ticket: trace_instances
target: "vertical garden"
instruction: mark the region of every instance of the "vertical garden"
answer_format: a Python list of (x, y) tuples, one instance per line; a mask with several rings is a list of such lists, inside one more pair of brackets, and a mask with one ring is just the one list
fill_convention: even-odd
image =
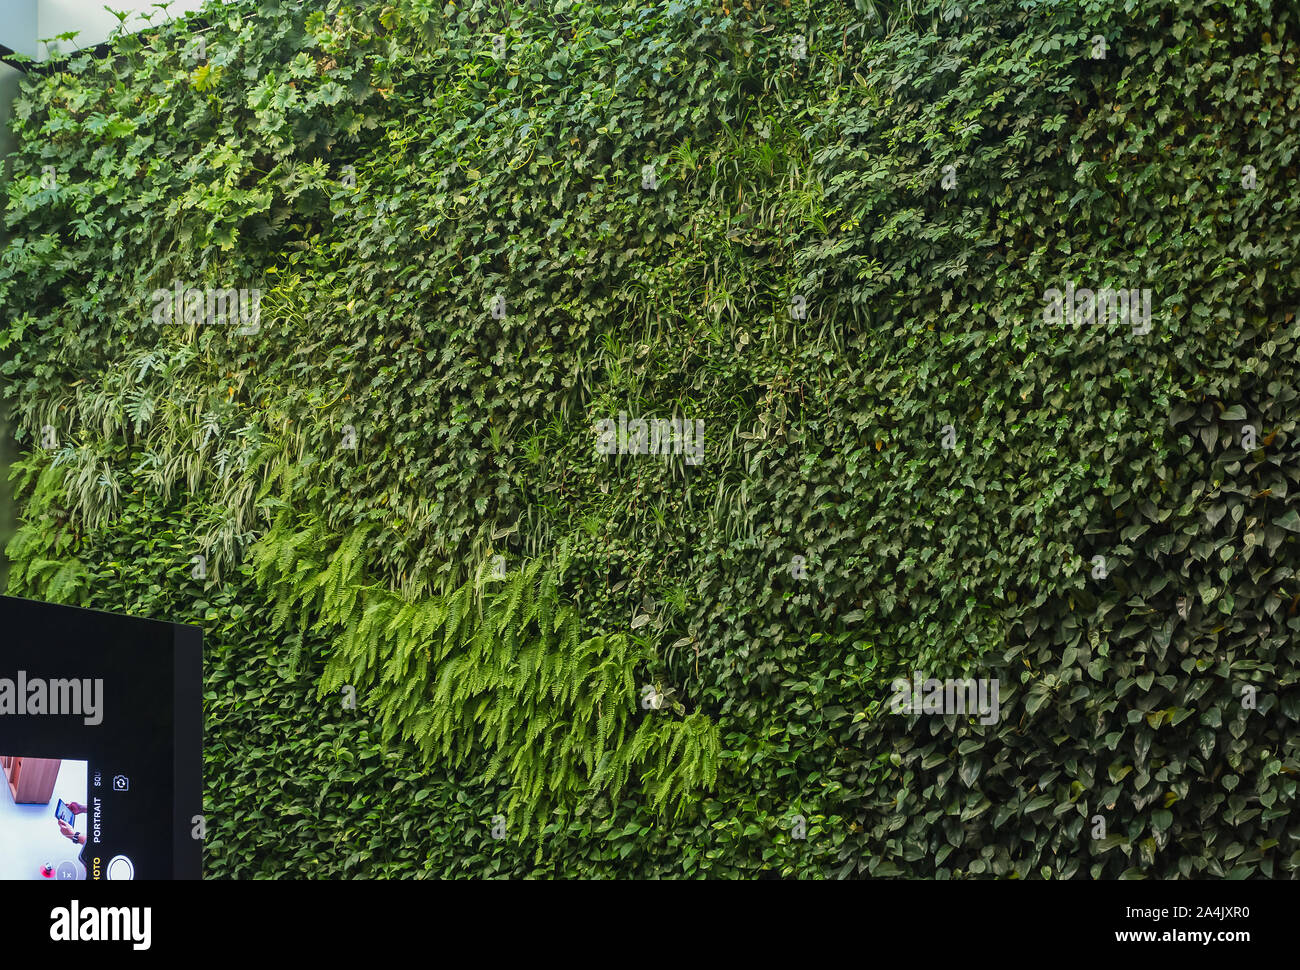
[[(17, 529), (6, 549), (9, 594), (192, 623), (205, 630), (206, 873), (209, 877), (705, 876), (1101, 878), (1294, 877), (1300, 869), (1300, 439), (1299, 10), (1281, 0), (970, 0), (966, 2), (265, 1), (217, 4), (30, 73), (15, 104), (0, 267), (0, 401), (14, 436)], [(937, 677), (997, 684), (997, 715), (894, 703), (897, 685)]]

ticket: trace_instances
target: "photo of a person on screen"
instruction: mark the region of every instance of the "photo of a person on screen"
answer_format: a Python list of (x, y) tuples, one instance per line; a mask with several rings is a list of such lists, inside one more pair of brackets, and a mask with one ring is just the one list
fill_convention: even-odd
[[(75, 831), (73, 827), (63, 820), (57, 819), (57, 823), (62, 834), (78, 845), (84, 847), (86, 843), (86, 835)], [(84, 814), (87, 810), (85, 806), (76, 802), (68, 802), (67, 807), (74, 816), (75, 823), (75, 816)]]
[(0, 880), (61, 879), (87, 879), (86, 852), (92, 848), (88, 763), (81, 760), (5, 754), (0, 748)]
[(85, 879), (86, 867), (84, 855), (87, 838), (86, 834), (77, 832), (75, 828), (77, 817), (86, 813), (87, 809), (83, 804), (74, 801), (62, 804), (70, 812), (73, 821), (70, 825), (64, 818), (55, 818), (61, 834), (80, 848), (77, 857), (79, 868), (78, 878)]

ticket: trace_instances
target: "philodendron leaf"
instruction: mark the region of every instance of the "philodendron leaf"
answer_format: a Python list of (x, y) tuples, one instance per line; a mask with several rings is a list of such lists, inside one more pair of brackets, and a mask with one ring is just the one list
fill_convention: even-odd
[(1286, 513), (1276, 520), (1276, 525), (1293, 532), (1300, 532), (1300, 511), (1294, 508), (1290, 508)]

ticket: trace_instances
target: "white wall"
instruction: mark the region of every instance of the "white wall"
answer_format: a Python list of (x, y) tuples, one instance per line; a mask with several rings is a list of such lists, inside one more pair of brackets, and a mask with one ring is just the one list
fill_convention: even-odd
[[(118, 24), (117, 18), (104, 9), (105, 0), (0, 0), (0, 44), (43, 61), (48, 55), (47, 45), (39, 42), (69, 31), (78, 31), (77, 36), (70, 42), (59, 42), (65, 52), (96, 45), (108, 39)], [(205, 0), (174, 0), (165, 14), (153, 5), (153, 0), (107, 0), (108, 6), (130, 12), (125, 25), (130, 32), (143, 29), (151, 24), (144, 15), (151, 15), (154, 23), (164, 22), (169, 17), (173, 19), (200, 8)]]
[(0, 0), (0, 43), (19, 53), (29, 56), (36, 56), (37, 18), (37, 0)]
[[(94, 46), (107, 40), (119, 21), (105, 9), (103, 0), (36, 0), (37, 12), (37, 39), (52, 38), (61, 33), (73, 30), (79, 31), (78, 35), (65, 50)], [(174, 0), (165, 13), (152, 5), (153, 0), (109, 0), (108, 5), (117, 10), (132, 11), (125, 24), (126, 29), (133, 32), (149, 26), (150, 21), (143, 18), (141, 14), (151, 14), (155, 24), (165, 22), (168, 17), (175, 19), (190, 11), (198, 10), (203, 4), (203, 0)], [(41, 51), (37, 56), (43, 59), (46, 55), (44, 44), (40, 44)]]

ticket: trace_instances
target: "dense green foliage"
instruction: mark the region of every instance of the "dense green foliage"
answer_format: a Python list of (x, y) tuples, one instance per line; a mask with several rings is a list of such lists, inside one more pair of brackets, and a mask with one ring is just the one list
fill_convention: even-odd
[[(0, 271), (4, 390), (24, 447), (10, 592), (203, 624), (207, 637), (209, 875), (529, 875), (1293, 876), (1299, 868), (1300, 452), (1296, 156), (1300, 149), (1300, 13), (1283, 1), (1117, 0), (773, 4), (712, 2), (503, 4), (330, 2), (231, 4), (216, 13), (202, 60), (184, 24), (120, 39), (110, 62), (78, 58), (25, 91)], [(890, 682), (913, 673), (998, 679), (1002, 719), (890, 713)], [(1067, 285), (1152, 290), (1152, 330), (1046, 323), (1044, 293)], [(260, 327), (158, 325), (151, 294), (173, 286), (262, 288)], [(596, 423), (619, 416), (704, 420), (704, 459), (598, 452)]]

